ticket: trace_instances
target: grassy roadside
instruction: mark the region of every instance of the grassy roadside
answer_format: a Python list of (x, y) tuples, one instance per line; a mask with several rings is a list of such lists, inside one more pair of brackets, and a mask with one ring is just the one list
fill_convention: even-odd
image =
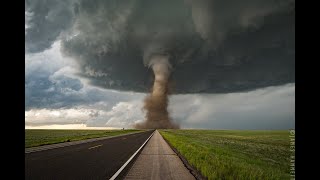
[(142, 130), (129, 130), (131, 129), (125, 130), (36, 130), (26, 129), (25, 132), (25, 147), (32, 147), (51, 144), (66, 142), (73, 141), (88, 139), (93, 138), (104, 137), (113, 136), (130, 133), (138, 132), (142, 132)]
[(197, 169), (203, 175), (209, 179), (290, 179), (290, 146), (289, 131), (248, 131), (226, 130), (159, 130), (160, 134), (187, 159), (189, 163)]

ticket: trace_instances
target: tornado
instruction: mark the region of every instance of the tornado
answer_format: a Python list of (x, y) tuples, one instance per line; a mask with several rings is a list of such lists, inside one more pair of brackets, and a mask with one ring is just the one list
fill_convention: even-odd
[(168, 96), (169, 95), (168, 88), (168, 84), (172, 67), (171, 66), (168, 59), (168, 55), (154, 55), (151, 59), (149, 65), (152, 69), (154, 73), (154, 83), (151, 89), (151, 93), (145, 98), (144, 103), (144, 110), (146, 110), (146, 117), (145, 115), (146, 120), (143, 122), (135, 125), (136, 128), (141, 129), (177, 129), (180, 127), (172, 121), (169, 115), (167, 108), (169, 99)]

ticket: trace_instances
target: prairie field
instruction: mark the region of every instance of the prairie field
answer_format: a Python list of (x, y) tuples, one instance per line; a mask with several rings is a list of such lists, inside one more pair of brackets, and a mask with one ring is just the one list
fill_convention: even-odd
[(104, 137), (113, 136), (130, 133), (138, 132), (142, 132), (142, 130), (136, 130), (132, 129), (124, 130), (40, 130), (26, 129), (25, 132), (25, 147), (32, 147), (51, 144), (66, 142), (81, 140), (93, 138)]
[(263, 130), (160, 130), (161, 135), (167, 140), (169, 144), (175, 148), (188, 162), (191, 165), (201, 173), (201, 174), (209, 179), (243, 179), (290, 179), (290, 156), (293, 155), (290, 149), (290, 134), (289, 130), (278, 131), (270, 130), (271, 131)]

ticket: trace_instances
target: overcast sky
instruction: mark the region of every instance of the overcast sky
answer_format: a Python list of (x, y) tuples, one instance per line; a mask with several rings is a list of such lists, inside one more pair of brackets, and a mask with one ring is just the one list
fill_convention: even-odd
[[(146, 69), (141, 58), (131, 65), (126, 62), (120, 65), (111, 64), (114, 70), (99, 69), (100, 65), (108, 68), (108, 64), (100, 64), (99, 58), (95, 60), (89, 59), (96, 56), (94, 49), (90, 44), (91, 36), (84, 35), (91, 27), (100, 28), (93, 25), (84, 27), (77, 27), (73, 24), (85, 22), (93, 18), (93, 15), (81, 14), (73, 3), (79, 1), (73, 0), (50, 4), (45, 4), (34, 0), (26, 1), (25, 22), (26, 47), (25, 60), (25, 128), (130, 128), (133, 124), (144, 120), (145, 113), (142, 109), (146, 93), (139, 88), (137, 79), (146, 75), (142, 73), (131, 79), (137, 82), (126, 86), (126, 78), (121, 73), (126, 74), (130, 69), (135, 68), (131, 73)], [(195, 19), (202, 19), (207, 17), (198, 17), (196, 12), (192, 9), (192, 15), (196, 30), (190, 30), (190, 34), (198, 34), (205, 42), (204, 48), (213, 47), (218, 47), (218, 55), (213, 58), (221, 58), (220, 62), (210, 64), (209, 61), (196, 61), (200, 66), (194, 63), (179, 65), (180, 61), (175, 62), (177, 71), (176, 80), (184, 83), (177, 83), (176, 87), (179, 94), (169, 96), (169, 111), (173, 120), (179, 123), (182, 128), (231, 129), (284, 129), (295, 128), (295, 93), (294, 70), (294, 45), (290, 44), (294, 39), (272, 42), (273, 47), (267, 48), (269, 54), (265, 54), (265, 46), (272, 45), (266, 40), (261, 40), (265, 44), (258, 47), (253, 42), (254, 48), (247, 47), (253, 55), (249, 57), (245, 54), (238, 53), (243, 50), (227, 45), (234, 41), (229, 39), (228, 33), (237, 30), (242, 38), (248, 36), (241, 32), (253, 31), (251, 25), (255, 28), (257, 32), (263, 29), (274, 32), (271, 26), (262, 25), (269, 20), (284, 12), (285, 3), (278, 6), (257, 3), (247, 7), (244, 5), (234, 14), (243, 15), (239, 22), (229, 26), (218, 24), (221, 32), (226, 33), (221, 37), (216, 36), (214, 30), (209, 31)], [(121, 32), (113, 32), (107, 28), (105, 34), (99, 37), (105, 40), (112, 50), (113, 46), (109, 37), (122, 37)], [(82, 40), (88, 38), (88, 52), (77, 49), (78, 37)], [(192, 66), (198, 67), (199, 74), (203, 68), (203, 75), (192, 75), (188, 70)], [(195, 51), (188, 47), (179, 51), (178, 57)], [(214, 79), (209, 81), (205, 78), (212, 73), (222, 78), (218, 80)], [(126, 3), (125, 10), (129, 5), (128, 18), (133, 11), (132, 8), (135, 4)], [(183, 79), (183, 72), (187, 69), (186, 78), (196, 78), (192, 81)], [(291, 24), (280, 28), (283, 34)], [(202, 6), (192, 1), (187, 2), (192, 2), (192, 8)], [(80, 6), (85, 10), (84, 1), (79, 0)], [(197, 58), (200, 53), (196, 53), (187, 58)], [(170, 39), (171, 35), (165, 34), (161, 36)], [(260, 17), (266, 17), (263, 22), (258, 21)], [(102, 55), (107, 62), (109, 55)], [(245, 58), (249, 61), (260, 63), (246, 63)], [(223, 20), (233, 22), (227, 18), (219, 18)], [(236, 69), (230, 73), (227, 68)], [(100, 9), (97, 13), (106, 13)], [(251, 10), (251, 14), (242, 14)], [(106, 83), (108, 85), (101, 85), (100, 81)], [(212, 45), (211, 41), (220, 42)], [(212, 64), (212, 69), (205, 67)], [(221, 43), (225, 48), (219, 49)], [(196, 41), (189, 38), (190, 43)], [(243, 48), (239, 40), (238, 46)], [(256, 38), (262, 34), (255, 34)], [(125, 52), (127, 56), (132, 52)], [(271, 39), (276, 37), (270, 34)], [(187, 33), (183, 38), (189, 37)], [(98, 39), (94, 35), (93, 40)], [(283, 41), (289, 44), (283, 45)], [(112, 26), (121, 26), (117, 24)]]

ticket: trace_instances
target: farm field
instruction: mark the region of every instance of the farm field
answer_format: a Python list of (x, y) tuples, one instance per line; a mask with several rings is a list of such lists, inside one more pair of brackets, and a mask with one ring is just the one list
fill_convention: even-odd
[(93, 138), (104, 137), (113, 136), (137, 132), (142, 132), (142, 130), (136, 130), (132, 129), (124, 130), (40, 130), (26, 129), (25, 132), (25, 147), (32, 147), (51, 144), (66, 142), (81, 140)]
[(292, 153), (290, 150), (290, 134), (289, 130), (278, 131), (246, 130), (159, 130), (160, 134), (168, 141), (170, 145), (177, 149), (182, 156), (187, 159), (188, 163), (198, 170), (201, 174), (209, 179), (290, 179), (290, 157)]

